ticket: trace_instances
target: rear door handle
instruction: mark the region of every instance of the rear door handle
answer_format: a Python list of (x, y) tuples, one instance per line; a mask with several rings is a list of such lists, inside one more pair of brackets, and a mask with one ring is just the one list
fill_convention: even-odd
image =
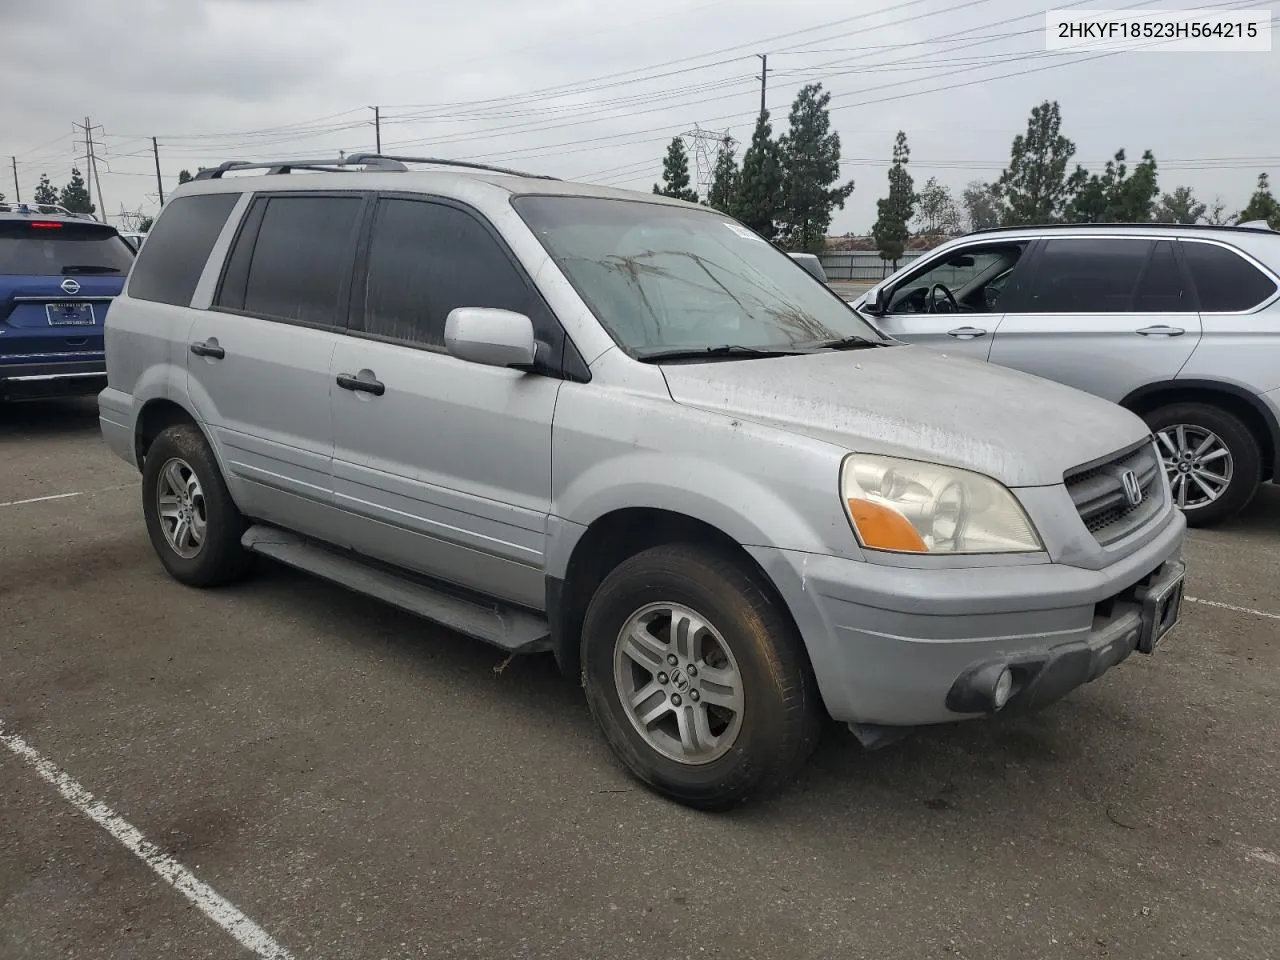
[(344, 389), (372, 394), (376, 396), (382, 396), (385, 392), (385, 384), (373, 378), (365, 379), (344, 373), (337, 375), (336, 380), (337, 384)]
[(988, 331), (970, 326), (966, 326), (950, 330), (946, 333), (953, 338), (966, 340), (978, 338), (986, 335)]
[(1155, 325), (1139, 329), (1136, 331), (1139, 335), (1148, 336), (1156, 335), (1173, 337), (1183, 335), (1186, 331), (1182, 328), (1178, 328), (1166, 325)]
[(190, 344), (190, 351), (193, 355), (215, 359), (221, 359), (225, 357), (225, 349), (213, 341), (197, 342)]

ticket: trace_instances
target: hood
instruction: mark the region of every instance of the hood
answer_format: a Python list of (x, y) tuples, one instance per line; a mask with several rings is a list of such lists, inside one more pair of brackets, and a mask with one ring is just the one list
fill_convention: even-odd
[(822, 352), (811, 355), (690, 364), (670, 363), (661, 366), (675, 402), (775, 426), (856, 452), (878, 453), (954, 466), (985, 474), (1011, 487), (1057, 485), (1069, 469), (1106, 456), (1143, 439), (1151, 433), (1141, 419), (1113, 403), (1063, 385), (984, 362), (951, 357), (925, 347), (895, 346), (863, 350)]

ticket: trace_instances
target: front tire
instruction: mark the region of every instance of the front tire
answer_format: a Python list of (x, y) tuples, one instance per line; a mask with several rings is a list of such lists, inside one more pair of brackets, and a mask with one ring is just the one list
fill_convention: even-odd
[(143, 469), (143, 511), (150, 540), (162, 564), (173, 578), (192, 587), (212, 587), (235, 581), (247, 573), (251, 557), (239, 541), (248, 525), (234, 504), (204, 436), (194, 424), (178, 424), (161, 431), (146, 452)]
[(1183, 511), (1190, 527), (1210, 526), (1235, 516), (1250, 502), (1261, 484), (1261, 453), (1258, 441), (1239, 418), (1221, 408), (1208, 404), (1188, 402), (1158, 408), (1145, 417), (1155, 436), (1176, 503)]
[(606, 577), (589, 604), (583, 631), (584, 684), (591, 710), (616, 755), (636, 778), (679, 803), (701, 809), (720, 810), (753, 796), (774, 792), (790, 781), (807, 760), (818, 739), (822, 715), (815, 682), (799, 636), (784, 608), (766, 587), (733, 558), (691, 546), (671, 545), (649, 549), (623, 562)]

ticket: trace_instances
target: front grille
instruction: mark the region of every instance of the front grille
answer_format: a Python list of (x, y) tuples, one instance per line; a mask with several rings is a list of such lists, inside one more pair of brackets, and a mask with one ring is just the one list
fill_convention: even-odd
[[(1153, 442), (1146, 441), (1103, 462), (1086, 465), (1067, 472), (1063, 480), (1083, 523), (1101, 545), (1107, 545), (1122, 538), (1154, 517), (1164, 507), (1164, 485), (1161, 479), (1162, 464)], [(1134, 475), (1142, 497), (1137, 504), (1132, 504), (1126, 491), (1125, 476), (1130, 470)]]

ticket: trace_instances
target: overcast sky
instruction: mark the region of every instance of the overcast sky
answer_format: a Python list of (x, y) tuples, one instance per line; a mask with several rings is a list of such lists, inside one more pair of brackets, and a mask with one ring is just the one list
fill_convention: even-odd
[[(841, 4), (811, 0), (659, 0), (626, 4), (613, 0), (497, 0), (452, 6), (426, 0), (0, 0), (0, 86), (3, 96), (0, 156), (16, 155), (22, 194), (28, 200), (42, 170), (59, 186), (85, 153), (84, 136), (71, 125), (92, 118), (107, 212), (156, 209), (151, 137), (157, 136), (166, 190), (181, 170), (226, 160), (311, 157), (374, 149), (373, 103), (383, 108), (383, 150), (483, 160), (561, 176), (648, 190), (661, 174), (661, 157), (671, 137), (699, 126), (748, 141), (759, 104), (758, 54), (769, 54), (768, 102), (779, 133), (798, 87), (819, 79), (832, 94), (832, 123), (841, 135), (845, 174), (858, 185), (832, 232), (867, 231), (883, 194), (894, 133), (907, 132), (917, 186), (932, 174), (958, 192), (968, 180), (996, 178), (1033, 104), (1056, 98), (1080, 162), (1095, 170), (1121, 146), (1134, 161), (1149, 147), (1158, 158), (1162, 189), (1188, 184), (1206, 201), (1218, 195), (1235, 211), (1244, 204), (1261, 170), (1280, 182), (1280, 41), (1269, 54), (1129, 53), (1108, 55), (1045, 53), (1044, 12), (1049, 9), (1248, 9), (1265, 3), (1171, 0), (846, 0)], [(12, 175), (0, 177), (0, 190), (12, 198)]]

